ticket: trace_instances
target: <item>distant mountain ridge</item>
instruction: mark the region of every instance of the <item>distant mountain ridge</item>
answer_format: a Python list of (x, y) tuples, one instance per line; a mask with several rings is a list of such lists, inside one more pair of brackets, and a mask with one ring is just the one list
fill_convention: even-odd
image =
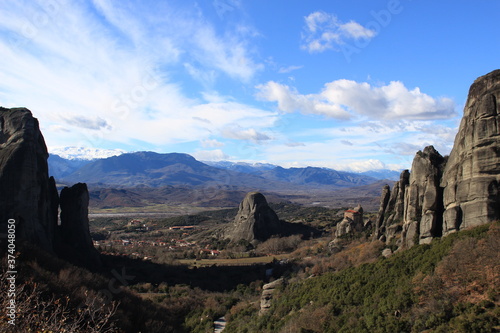
[(51, 174), (60, 182), (71, 182), (82, 181), (91, 185), (115, 187), (151, 187), (174, 186), (201, 187), (223, 187), (229, 189), (243, 188), (265, 190), (321, 189), (325, 190), (367, 185), (377, 182), (377, 178), (360, 174), (316, 167), (296, 168), (284, 168), (270, 164), (259, 163), (255, 164), (243, 163), (219, 162), (207, 164), (199, 161), (190, 155), (179, 153), (171, 153), (163, 154), (151, 152), (134, 152), (89, 161), (75, 160), (67, 160), (56, 155), (52, 155), (49, 159), (49, 166)]
[[(220, 161), (215, 162), (211, 161), (202, 161), (203, 163), (219, 168), (237, 171), (240, 172), (253, 174), (257, 174), (277, 168), (283, 168), (273, 164), (265, 163), (250, 163), (242, 162)], [(381, 180), (385, 179), (395, 181), (399, 180), (399, 176), (402, 170), (394, 171), (395, 170), (383, 169), (371, 170), (362, 172), (346, 171), (339, 171), (334, 169), (323, 167), (316, 167), (316, 169), (324, 169), (337, 172), (346, 173), (359, 176), (360, 175), (368, 176), (374, 178)], [(304, 169), (309, 167), (300, 168), (292, 167), (291, 169)], [(313, 166), (308, 168), (314, 168)]]

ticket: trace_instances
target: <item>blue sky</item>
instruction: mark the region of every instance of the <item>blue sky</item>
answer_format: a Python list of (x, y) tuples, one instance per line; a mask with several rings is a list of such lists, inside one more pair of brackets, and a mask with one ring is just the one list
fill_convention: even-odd
[(0, 2), (0, 105), (7, 107), (27, 106), (39, 120), (50, 151), (58, 152), (64, 147), (81, 147), (96, 150), (179, 152), (189, 153), (201, 160), (224, 160), (275, 163), (286, 167), (309, 165), (356, 171), (385, 168), (396, 169), (409, 168), (416, 151), (432, 143), (443, 155), (451, 150), (469, 87), (475, 78), (498, 68), (500, 26), (498, 22), (500, 2), (493, 0), (465, 1), (370, 0), (344, 1), (253, 0), (161, 1), (77, 1), (63, 0), (21, 1), (8, 0)]

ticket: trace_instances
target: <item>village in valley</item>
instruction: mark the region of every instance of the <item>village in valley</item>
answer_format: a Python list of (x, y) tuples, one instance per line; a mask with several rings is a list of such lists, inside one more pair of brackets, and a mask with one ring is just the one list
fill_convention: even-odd
[[(170, 263), (174, 262), (194, 264), (211, 264), (239, 264), (258, 263), (260, 257), (262, 262), (269, 262), (272, 257), (286, 257), (300, 246), (287, 249), (271, 248), (254, 243), (255, 247), (249, 244), (229, 244), (229, 240), (219, 239), (221, 225), (226, 226), (233, 223), (233, 219), (227, 218), (214, 223), (211, 219), (196, 225), (174, 225), (166, 226), (163, 218), (136, 218), (128, 219), (120, 216), (113, 218), (94, 218), (89, 222), (94, 246), (104, 255), (118, 256), (160, 263)], [(363, 215), (363, 208), (359, 205), (354, 208), (329, 210), (319, 207), (307, 207), (308, 216), (295, 222), (304, 223), (320, 230), (316, 237), (299, 237), (302, 246), (309, 246), (320, 243), (327, 245), (333, 237), (338, 240), (347, 235), (357, 233), (370, 228), (374, 218), (374, 214)], [(250, 261), (241, 260), (245, 258), (254, 258)], [(276, 236), (275, 240), (280, 239), (281, 234)], [(185, 217), (185, 222), (190, 219)]]

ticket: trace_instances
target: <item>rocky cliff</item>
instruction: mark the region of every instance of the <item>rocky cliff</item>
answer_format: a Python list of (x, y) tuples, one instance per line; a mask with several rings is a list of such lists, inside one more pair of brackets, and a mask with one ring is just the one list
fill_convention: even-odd
[(284, 234), (286, 227), (282, 220), (281, 222), (275, 212), (270, 208), (264, 195), (258, 192), (250, 192), (245, 197), (239, 206), (239, 210), (232, 225), (226, 230), (225, 237), (234, 242), (238, 242), (242, 239), (252, 242), (255, 240), (260, 241), (264, 241), (273, 235)]
[(445, 208), (443, 226), (444, 235), (454, 231), (483, 224), (500, 219), (500, 199), (499, 192), (500, 170), (500, 119), (498, 102), (500, 98), (500, 71), (499, 69), (477, 79), (471, 86), (464, 111), (464, 115), (444, 172), (441, 185), (444, 189), (444, 204)]
[[(61, 207), (62, 213), (60, 226), (58, 223), (59, 197), (54, 178), (49, 176), (47, 162), (48, 154), (45, 142), (37, 120), (28, 109), (22, 108), (5, 109), (0, 107), (0, 236), (6, 234), (7, 222), (10, 218), (16, 221), (16, 243), (20, 245), (24, 242), (38, 247), (51, 253), (63, 254), (69, 260), (79, 257), (85, 257), (84, 261), (98, 264), (98, 254), (93, 247), (88, 226), (87, 208), (88, 204), (88, 195), (87, 188), (80, 188), (78, 196), (61, 195)], [(87, 201), (84, 200), (86, 192)]]
[(29, 110), (22, 108), (6, 109), (0, 107), (0, 217), (1, 233), (6, 232), (7, 219), (14, 219), (16, 223), (16, 240), (21, 239), (46, 249), (52, 249), (57, 221), (57, 211), (58, 199), (54, 179), (49, 179), (47, 162), (48, 154), (47, 149), (36, 118), (34, 118)]
[(380, 207), (375, 230), (375, 237), (391, 244), (395, 239), (398, 246), (409, 247), (417, 243), (429, 243), (433, 238), (466, 228), (500, 220), (500, 196), (499, 192), (500, 170), (500, 119), (497, 101), (500, 97), (500, 69), (479, 78), (472, 84), (464, 110), (464, 114), (449, 158), (441, 156), (431, 145), (422, 151), (417, 152), (412, 164), (411, 175), (405, 170), (391, 192), (388, 186), (383, 187)]
[(433, 146), (428, 146), (422, 151), (417, 152), (414, 158), (409, 179), (409, 183), (405, 191), (403, 225), (403, 233), (404, 245), (409, 247), (417, 243), (429, 243), (435, 237), (442, 236), (443, 192), (440, 183), (445, 163), (445, 158), (438, 153)]
[(403, 224), (403, 219), (405, 204), (404, 200), (406, 188), (408, 186), (410, 174), (408, 170), (404, 170), (400, 176), (400, 180), (395, 183), (392, 192), (387, 184), (385, 185), (382, 192), (381, 202), (375, 228), (375, 234), (376, 238), (389, 244), (397, 234), (401, 232)]

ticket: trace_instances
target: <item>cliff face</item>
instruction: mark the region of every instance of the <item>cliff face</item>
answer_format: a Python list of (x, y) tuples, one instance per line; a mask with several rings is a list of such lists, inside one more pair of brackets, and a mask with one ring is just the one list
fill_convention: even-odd
[[(388, 201), (387, 198), (390, 191), (386, 186), (382, 191), (381, 204), (375, 232), (376, 237), (390, 243), (393, 236), (397, 237), (399, 246), (410, 247), (416, 243), (428, 243), (434, 238), (462, 229), (500, 220), (500, 196), (499, 192), (500, 172), (500, 117), (497, 101), (500, 97), (500, 69), (477, 79), (471, 86), (463, 117), (449, 158), (442, 157), (431, 145), (417, 153), (413, 161), (411, 173), (406, 187), (401, 179), (395, 186)], [(402, 223), (402, 230), (393, 234), (390, 227), (401, 217)], [(401, 216), (401, 205), (403, 209), (403, 215)]]
[(500, 70), (497, 70), (477, 79), (471, 86), (459, 130), (444, 173), (441, 185), (444, 189), (444, 203), (445, 207), (443, 233), (447, 234), (454, 231), (483, 224), (500, 219), (500, 201), (499, 192), (500, 170), (500, 120), (499, 109), (497, 101), (500, 100)]
[(232, 241), (237, 242), (242, 239), (252, 242), (253, 240), (263, 241), (274, 235), (276, 235), (284, 232), (285, 226), (283, 222), (281, 222), (276, 214), (269, 206), (265, 197), (261, 193), (255, 192), (248, 193), (240, 204), (239, 209), (233, 224), (226, 232), (226, 238), (228, 238)]
[(409, 180), (409, 184), (405, 192), (404, 204), (403, 233), (404, 245), (409, 247), (416, 243), (429, 243), (433, 237), (441, 236), (442, 230), (443, 197), (440, 182), (445, 162), (445, 159), (435, 150), (433, 146), (428, 146), (424, 150), (417, 153), (413, 161)]
[(47, 162), (48, 154), (47, 149), (36, 118), (34, 118), (29, 110), (22, 108), (8, 109), (0, 108), (0, 219), (1, 233), (5, 232), (8, 219), (16, 219), (16, 239), (22, 239), (46, 249), (52, 249), (57, 221), (57, 211), (58, 199), (54, 179), (49, 179)]
[(377, 219), (377, 223), (375, 227), (375, 235), (377, 239), (390, 243), (396, 235), (396, 234), (401, 232), (403, 224), (403, 218), (405, 206), (404, 197), (405, 199), (405, 191), (409, 183), (410, 174), (408, 170), (404, 170), (400, 176), (400, 180), (395, 184), (391, 192), (388, 185), (384, 186), (382, 193), (381, 203)]
[[(54, 178), (49, 176), (47, 162), (48, 154), (44, 139), (39, 127), (38, 121), (29, 110), (22, 108), (8, 109), (0, 107), (0, 234), (5, 234), (8, 220), (13, 218), (16, 222), (16, 242), (25, 242), (39, 247), (46, 251), (57, 254), (77, 263), (90, 264), (99, 264), (98, 253), (93, 247), (89, 232), (87, 211), (88, 205), (88, 192), (86, 187), (78, 186), (78, 195), (61, 195), (61, 225), (58, 225), (59, 197)], [(81, 261), (77, 258), (86, 258)]]

